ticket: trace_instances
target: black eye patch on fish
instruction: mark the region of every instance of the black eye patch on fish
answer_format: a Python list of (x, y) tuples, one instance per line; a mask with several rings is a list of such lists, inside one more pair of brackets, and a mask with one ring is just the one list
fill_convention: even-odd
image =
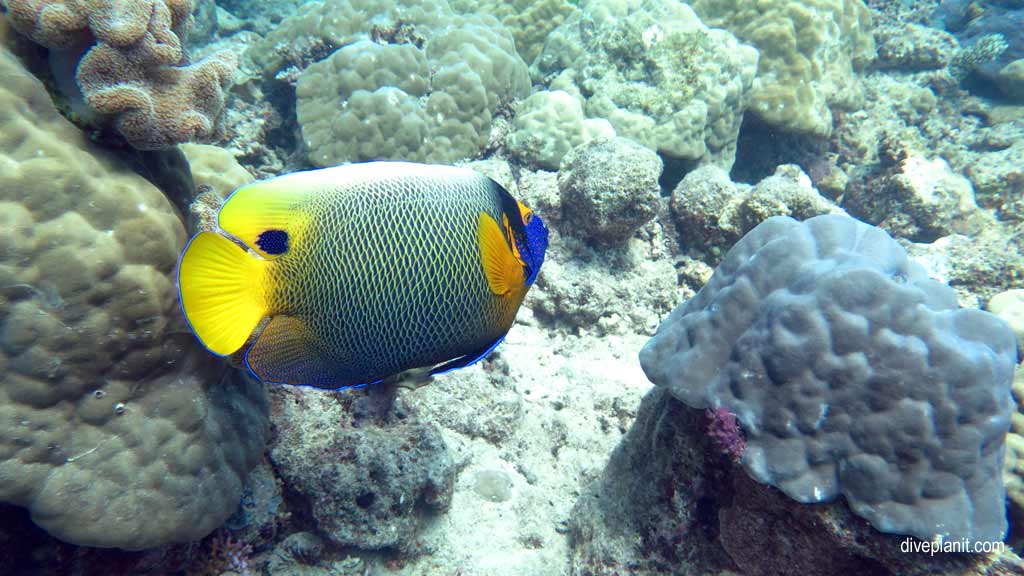
[(271, 229), (263, 232), (257, 238), (256, 243), (259, 248), (266, 253), (272, 255), (278, 255), (287, 252), (288, 248), (288, 233), (284, 230)]

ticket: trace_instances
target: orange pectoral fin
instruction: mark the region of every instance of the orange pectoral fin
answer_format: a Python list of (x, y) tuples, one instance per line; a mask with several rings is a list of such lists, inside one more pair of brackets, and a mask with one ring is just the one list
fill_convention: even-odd
[(523, 267), (514, 254), (497, 222), (487, 213), (481, 212), (478, 219), (478, 242), (482, 266), (491, 292), (499, 296), (503, 296), (515, 290), (521, 289), (524, 284)]

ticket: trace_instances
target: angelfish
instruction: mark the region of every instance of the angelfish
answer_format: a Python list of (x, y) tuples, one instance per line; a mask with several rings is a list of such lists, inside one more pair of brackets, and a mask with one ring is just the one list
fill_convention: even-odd
[(179, 265), (178, 282), (182, 310), (196, 336), (210, 352), (223, 356), (244, 352), (244, 365), (261, 381), (335, 389), (374, 383), (409, 370), (430, 367), (433, 375), (473, 364), (486, 356), (504, 339), (543, 262), (549, 236), (543, 220), (488, 177), (467, 168), (399, 162), (371, 162), (294, 173), (246, 185), (233, 192), (218, 212), (219, 232), (199, 232), (186, 246)]

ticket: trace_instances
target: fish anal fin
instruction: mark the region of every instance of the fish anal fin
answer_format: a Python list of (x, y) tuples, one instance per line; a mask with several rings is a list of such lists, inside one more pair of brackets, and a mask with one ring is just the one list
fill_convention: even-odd
[(272, 318), (246, 354), (245, 365), (257, 378), (266, 383), (310, 386), (327, 389), (336, 389), (362, 386), (376, 382), (354, 382), (339, 370), (336, 360), (328, 356), (302, 320), (281, 314)]
[(446, 373), (458, 369), (470, 366), (482, 360), (492, 352), (504, 339), (506, 335), (503, 335), (487, 346), (469, 354), (454, 359), (438, 366), (430, 370), (429, 376), (434, 376)]
[(482, 211), (478, 218), (478, 242), (482, 266), (491, 292), (500, 296), (508, 294), (514, 290), (521, 289), (524, 284), (523, 269), (510, 248), (501, 228), (492, 216)]

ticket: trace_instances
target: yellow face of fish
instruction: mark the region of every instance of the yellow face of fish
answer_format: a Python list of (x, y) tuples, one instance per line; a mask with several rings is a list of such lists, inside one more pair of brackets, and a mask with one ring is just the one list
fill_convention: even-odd
[(245, 351), (246, 366), (263, 381), (334, 388), (370, 383), (412, 368), (433, 366), (436, 373), (477, 362), (502, 340), (542, 262), (548, 235), (540, 220), (493, 181), (468, 169), (381, 161), (293, 174), (241, 187), (227, 200), (218, 217), (223, 234), (206, 232), (195, 236), (183, 254), (178, 274), (182, 308), (198, 338), (213, 352), (222, 355), (238, 352), (262, 325), (253, 345)]

